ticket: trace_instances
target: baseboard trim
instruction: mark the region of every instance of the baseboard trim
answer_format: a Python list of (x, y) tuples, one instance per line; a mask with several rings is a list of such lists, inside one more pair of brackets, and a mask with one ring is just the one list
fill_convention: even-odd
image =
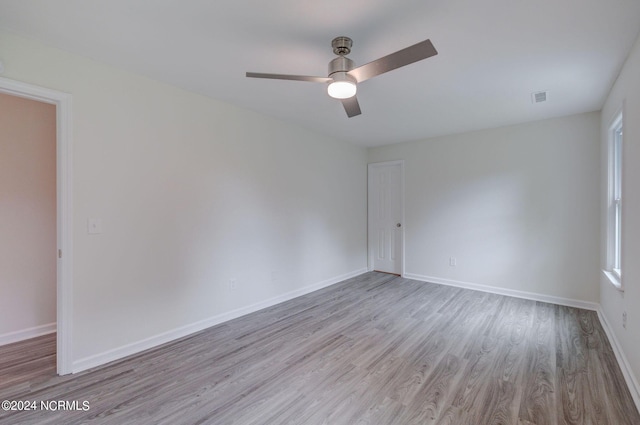
[(408, 273), (404, 273), (403, 277), (415, 280), (440, 284), (491, 293), (543, 302), (596, 311), (600, 308), (598, 303), (553, 296), (531, 292), (510, 289), (497, 287), (481, 284), (466, 282)]
[(56, 322), (38, 326), (22, 330), (7, 333), (0, 335), (0, 346), (22, 341), (44, 335), (56, 332)]
[(630, 392), (638, 410), (640, 411), (640, 384), (636, 378), (620, 344), (601, 307), (596, 310), (603, 328), (609, 340)]
[(74, 361), (72, 365), (72, 373), (76, 373), (112, 362), (141, 352), (192, 334), (225, 322), (275, 305), (324, 288), (367, 272), (367, 267), (300, 288), (269, 299), (227, 312), (187, 325), (129, 344), (104, 352)]

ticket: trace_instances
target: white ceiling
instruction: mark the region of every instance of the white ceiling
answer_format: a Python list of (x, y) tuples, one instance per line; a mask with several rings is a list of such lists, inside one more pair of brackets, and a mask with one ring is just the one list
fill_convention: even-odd
[[(0, 28), (76, 53), (312, 129), (363, 146), (374, 146), (591, 111), (599, 110), (640, 29), (640, 0), (318, 0), (314, 1), (274, 0), (0, 0)], [(338, 35), (350, 36), (355, 42), (350, 58), (360, 65), (429, 38), (440, 54), (359, 84), (358, 95), (363, 115), (348, 119), (339, 102), (327, 96), (324, 84), (244, 78), (246, 71), (326, 76), (328, 62), (334, 57), (329, 42)], [(539, 104), (531, 103), (531, 92), (549, 90), (549, 101)]]

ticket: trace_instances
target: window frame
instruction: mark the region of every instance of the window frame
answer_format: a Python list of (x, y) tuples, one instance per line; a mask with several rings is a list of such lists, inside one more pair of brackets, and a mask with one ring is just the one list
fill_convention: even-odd
[(623, 217), (622, 205), (623, 201), (623, 148), (624, 126), (624, 110), (620, 109), (614, 116), (607, 133), (607, 200), (607, 221), (606, 232), (607, 248), (606, 269), (602, 271), (612, 284), (619, 290), (623, 291), (622, 278), (622, 239)]

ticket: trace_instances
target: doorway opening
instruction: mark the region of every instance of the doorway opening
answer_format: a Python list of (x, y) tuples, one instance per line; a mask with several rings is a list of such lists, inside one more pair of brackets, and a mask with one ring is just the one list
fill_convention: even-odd
[(55, 106), (55, 175), (56, 179), (55, 190), (55, 244), (52, 254), (56, 260), (55, 269), (56, 280), (55, 295), (56, 364), (56, 370), (59, 375), (64, 375), (72, 372), (71, 356), (71, 323), (72, 253), (72, 241), (71, 156), (71, 95), (53, 90), (0, 77), (0, 93), (16, 97), (49, 104)]

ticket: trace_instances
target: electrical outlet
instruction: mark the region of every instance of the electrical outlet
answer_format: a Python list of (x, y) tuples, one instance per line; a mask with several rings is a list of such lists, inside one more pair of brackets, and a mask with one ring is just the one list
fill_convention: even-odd
[(228, 286), (229, 290), (233, 291), (234, 290), (237, 288), (237, 279), (234, 278), (230, 278), (228, 282)]
[(627, 325), (627, 313), (625, 310), (622, 315), (622, 324), (624, 329), (626, 329)]
[(457, 264), (456, 258), (454, 257), (450, 257), (449, 261), (449, 265), (452, 267), (455, 267)]

